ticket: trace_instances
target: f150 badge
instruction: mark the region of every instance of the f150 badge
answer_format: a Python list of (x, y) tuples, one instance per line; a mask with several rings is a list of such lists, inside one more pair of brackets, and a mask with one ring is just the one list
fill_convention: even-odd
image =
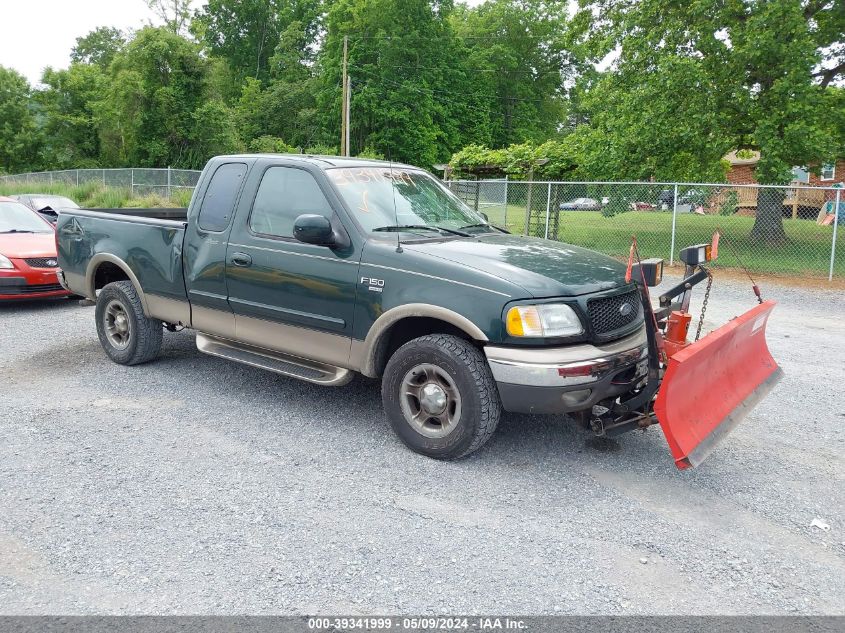
[(360, 283), (368, 285), (368, 290), (375, 292), (382, 292), (385, 285), (385, 281), (383, 279), (379, 279), (367, 277), (361, 277)]

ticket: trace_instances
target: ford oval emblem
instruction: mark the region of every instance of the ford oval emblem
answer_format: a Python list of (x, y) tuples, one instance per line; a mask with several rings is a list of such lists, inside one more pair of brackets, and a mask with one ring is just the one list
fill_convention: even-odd
[(634, 309), (630, 303), (623, 303), (620, 308), (620, 312), (623, 317), (627, 317), (630, 316)]
[(53, 259), (48, 259), (46, 262), (47, 266), (52, 267), (58, 266), (57, 265), (57, 260)]

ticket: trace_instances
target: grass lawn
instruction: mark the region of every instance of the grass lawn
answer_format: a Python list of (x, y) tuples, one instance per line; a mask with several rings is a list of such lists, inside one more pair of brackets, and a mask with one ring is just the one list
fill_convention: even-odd
[[(683, 213), (677, 216), (676, 227), (675, 256), (685, 246), (711, 241), (713, 232), (718, 228), (722, 234), (718, 262), (719, 267), (739, 268), (739, 259), (750, 271), (774, 274), (800, 276), (804, 275), (827, 276), (829, 269), (833, 226), (817, 226), (813, 220), (784, 218), (784, 225), (789, 241), (784, 247), (768, 247), (750, 242), (749, 237), (754, 221), (754, 217), (706, 215)], [(632, 235), (636, 235), (641, 257), (664, 257), (668, 263), (671, 245), (672, 215), (666, 212), (629, 212), (606, 218), (600, 212), (582, 211), (560, 212), (559, 240), (592, 249), (621, 258), (627, 257)], [(845, 277), (845, 226), (841, 226), (837, 238), (837, 254), (834, 270), (834, 276)], [(525, 207), (508, 206), (507, 229), (520, 234), (524, 226)], [(504, 218), (501, 208), (499, 213), (489, 213), (492, 222), (502, 222)]]
[(187, 207), (191, 197), (192, 189), (173, 189), (173, 194), (170, 198), (156, 194), (140, 195), (134, 195), (130, 187), (116, 187), (106, 186), (99, 182), (88, 182), (77, 186), (63, 183), (46, 184), (30, 183), (0, 183), (0, 196), (28, 193), (47, 193), (65, 196), (75, 201), (83, 208), (148, 208)]

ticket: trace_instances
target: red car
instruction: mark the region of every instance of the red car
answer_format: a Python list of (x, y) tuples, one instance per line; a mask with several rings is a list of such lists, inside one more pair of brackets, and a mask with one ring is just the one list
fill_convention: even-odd
[(56, 273), (58, 266), (54, 227), (39, 215), (21, 203), (5, 197), (0, 197), (0, 301), (12, 299), (30, 299), (68, 296), (72, 294), (60, 285)]

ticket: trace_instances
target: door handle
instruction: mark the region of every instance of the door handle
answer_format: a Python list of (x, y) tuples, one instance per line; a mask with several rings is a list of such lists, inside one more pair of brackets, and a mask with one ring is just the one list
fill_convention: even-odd
[(247, 267), (251, 266), (253, 260), (251, 256), (245, 253), (237, 252), (232, 254), (230, 258), (230, 262), (235, 266), (243, 267)]

